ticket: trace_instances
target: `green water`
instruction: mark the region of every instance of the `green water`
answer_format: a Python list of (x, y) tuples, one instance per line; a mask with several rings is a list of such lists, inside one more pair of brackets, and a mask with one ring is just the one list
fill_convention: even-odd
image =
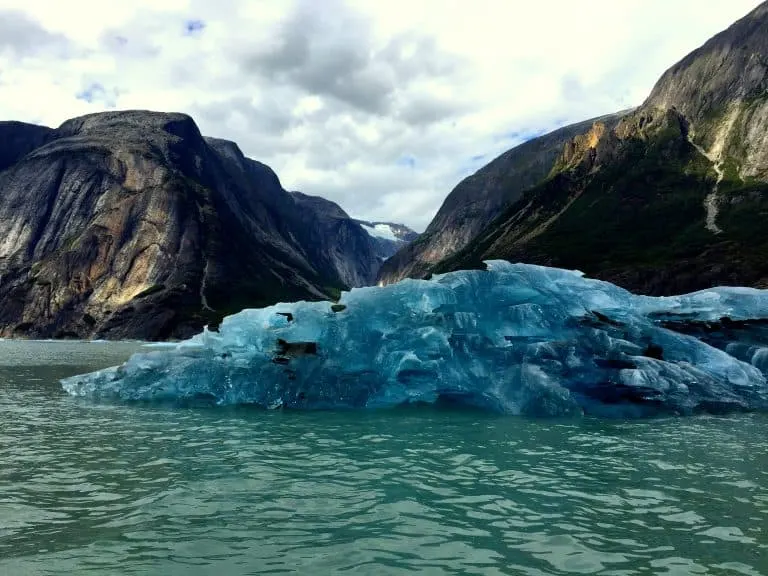
[(120, 362), (136, 345), (0, 342), (0, 575), (95, 574), (227, 575), (232, 574), (586, 574), (768, 574), (768, 416), (756, 415), (637, 422), (573, 421), (537, 421), (480, 414), (416, 409), (370, 413), (270, 413), (249, 409), (169, 409), (135, 406), (94, 405), (67, 397), (57, 385), (57, 378)]

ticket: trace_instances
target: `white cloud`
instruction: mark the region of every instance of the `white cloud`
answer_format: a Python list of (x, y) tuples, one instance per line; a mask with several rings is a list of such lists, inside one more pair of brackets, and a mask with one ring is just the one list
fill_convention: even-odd
[(191, 113), (205, 134), (236, 140), (245, 153), (274, 167), (285, 187), (337, 200), (352, 215), (369, 220), (398, 220), (423, 230), (447, 194), (461, 178), (526, 137), (563, 124), (640, 104), (660, 74), (683, 56), (759, 4), (757, 0), (618, 0), (507, 2), (500, 0), (290, 0), (182, 0), (109, 2), (85, 0), (0, 0), (0, 117), (56, 125), (70, 117), (109, 108), (141, 108)]

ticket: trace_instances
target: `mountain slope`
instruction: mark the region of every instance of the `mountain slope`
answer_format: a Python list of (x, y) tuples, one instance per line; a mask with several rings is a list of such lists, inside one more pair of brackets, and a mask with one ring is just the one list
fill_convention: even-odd
[(14, 121), (0, 121), (0, 157), (0, 172), (13, 164), (35, 149), (41, 146), (54, 136), (55, 131), (46, 127)]
[(283, 300), (330, 298), (344, 288), (372, 283), (378, 267), (376, 247), (364, 229), (331, 203), (285, 192), (269, 167), (245, 157), (234, 142), (202, 137), (192, 118), (181, 114), (129, 111), (90, 115), (68, 121), (55, 130), (14, 123), (0, 124), (0, 160), (6, 164), (0, 172), (0, 335), (34, 337), (87, 337), (161, 339), (187, 336), (230, 312)]
[(614, 124), (595, 122), (591, 130), (573, 138), (565, 147), (546, 180), (528, 190), (463, 249), (431, 268), (436, 272), (481, 265), (482, 259), (499, 258), (574, 268), (637, 291), (654, 294), (680, 293), (722, 284), (768, 286), (768, 239), (763, 232), (768, 224), (768, 97), (768, 2), (763, 5), (665, 72), (644, 104)]
[(768, 220), (768, 187), (760, 182), (750, 184), (723, 182), (728, 201), (721, 204), (718, 222), (723, 231), (717, 235), (708, 228), (706, 202), (717, 179), (712, 163), (690, 143), (686, 120), (674, 111), (658, 112), (658, 116), (640, 116), (647, 121), (651, 118), (652, 128), (645, 133), (632, 132), (627, 138), (614, 140), (609, 159), (599, 155), (607, 152), (599, 147), (583, 157), (578, 165), (558, 173), (546, 182), (528, 192), (464, 250), (434, 267), (436, 272), (480, 265), (481, 260), (498, 258), (579, 269), (590, 275), (611, 281), (639, 292), (654, 294), (675, 294), (722, 284), (763, 286), (768, 284), (768, 240), (762, 232)]
[(474, 238), (511, 202), (515, 201), (522, 192), (538, 183), (546, 177), (566, 144), (575, 136), (589, 129), (594, 121), (601, 120), (612, 126), (620, 118), (620, 114), (570, 125), (524, 143), (506, 152), (458, 184), (446, 199), (437, 214), (424, 233), (411, 244), (401, 250), (383, 265), (378, 278), (385, 283), (391, 283), (406, 277), (422, 278), (427, 275), (431, 267), (464, 247)]
[(319, 197), (293, 192), (292, 196), (299, 205), (307, 208), (300, 217), (301, 224), (294, 233), (303, 245), (309, 247), (310, 257), (319, 269), (335, 269), (345, 285), (351, 287), (371, 285), (374, 281), (381, 264), (379, 257), (379, 245), (356, 220), (351, 219), (337, 204)]

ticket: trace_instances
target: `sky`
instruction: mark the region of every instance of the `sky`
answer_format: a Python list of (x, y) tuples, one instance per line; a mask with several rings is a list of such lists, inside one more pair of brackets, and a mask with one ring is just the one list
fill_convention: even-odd
[(109, 109), (145, 109), (189, 113), (205, 135), (235, 140), (246, 155), (272, 166), (285, 188), (334, 200), (355, 218), (401, 222), (422, 232), (454, 185), (509, 148), (563, 125), (641, 104), (664, 70), (760, 3), (753, 0), (453, 0), (0, 0), (0, 119), (32, 122), (55, 127), (68, 118)]

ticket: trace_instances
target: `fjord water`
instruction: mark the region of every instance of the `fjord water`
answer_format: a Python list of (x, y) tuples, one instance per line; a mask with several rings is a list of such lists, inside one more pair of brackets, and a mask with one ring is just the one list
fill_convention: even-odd
[(134, 344), (0, 342), (0, 575), (90, 574), (406, 574), (768, 574), (768, 417), (759, 414), (636, 421), (581, 419), (534, 420), (477, 413), (420, 408), (371, 412), (272, 412), (243, 408), (168, 408), (139, 405), (95, 404), (67, 396), (57, 382), (60, 378), (119, 363), (139, 346)]

